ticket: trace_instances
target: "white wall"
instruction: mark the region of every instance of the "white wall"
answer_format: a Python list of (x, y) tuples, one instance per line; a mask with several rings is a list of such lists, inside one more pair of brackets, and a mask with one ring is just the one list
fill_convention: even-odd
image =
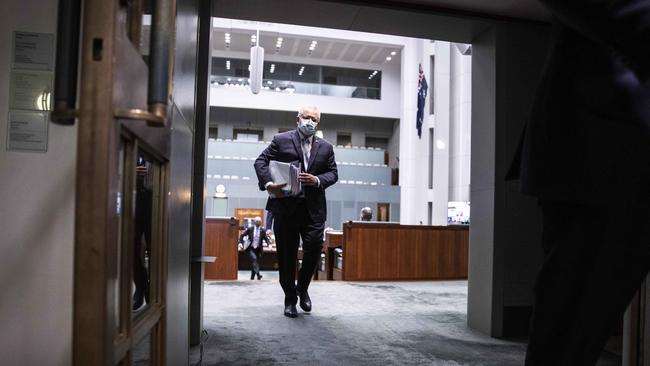
[(0, 18), (0, 108), (0, 236), (0, 320), (0, 365), (70, 365), (72, 356), (73, 252), (76, 143), (76, 128), (49, 124), (48, 153), (26, 153), (6, 151), (6, 139), (12, 30), (51, 33), (56, 33), (57, 0), (3, 0)]
[[(462, 56), (455, 44), (442, 41), (414, 40), (404, 48), (403, 78), (409, 81), (404, 84), (402, 93), (403, 103), (402, 120), (400, 131), (400, 184), (402, 188), (402, 223), (411, 224), (428, 223), (430, 217), (432, 225), (447, 225), (448, 201), (469, 201), (471, 134), (471, 56)], [(421, 140), (417, 138), (415, 128), (416, 95), (417, 87), (417, 65), (421, 62), (429, 87), (426, 101)], [(430, 94), (434, 93), (435, 114), (430, 114)], [(435, 55), (434, 75), (431, 75), (431, 55)], [(429, 146), (433, 146), (433, 162), (429, 158)], [(429, 188), (429, 175), (432, 180), (432, 188)], [(433, 140), (429, 134), (433, 127)]]

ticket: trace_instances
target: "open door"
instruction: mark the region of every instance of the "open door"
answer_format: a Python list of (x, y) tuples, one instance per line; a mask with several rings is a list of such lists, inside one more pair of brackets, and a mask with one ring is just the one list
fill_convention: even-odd
[[(167, 240), (167, 213), (170, 128), (167, 119), (172, 59), (170, 49), (175, 10), (173, 0), (155, 0), (151, 4), (143, 0), (84, 1), (82, 14), (79, 1), (62, 1), (59, 10), (59, 45), (57, 49), (57, 85), (55, 92), (55, 108), (51, 117), (54, 123), (69, 124), (78, 123), (75, 238), (73, 358), (75, 365), (165, 365)], [(75, 44), (75, 32), (64, 28), (75, 23), (81, 27), (78, 109), (76, 96), (77, 70), (69, 67), (76, 59), (79, 43)], [(143, 16), (148, 12), (152, 18), (151, 38), (142, 35)], [(152, 47), (147, 47), (150, 38)]]

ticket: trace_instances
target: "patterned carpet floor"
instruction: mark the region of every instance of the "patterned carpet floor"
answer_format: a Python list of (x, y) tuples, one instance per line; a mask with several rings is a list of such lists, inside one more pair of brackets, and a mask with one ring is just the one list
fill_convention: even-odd
[[(311, 315), (299, 310), (299, 318), (291, 319), (283, 316), (283, 297), (277, 278), (277, 273), (267, 272), (261, 281), (246, 279), (248, 273), (240, 272), (240, 281), (205, 282), (204, 327), (207, 332), (201, 365), (414, 365), (467, 366), (490, 365), (499, 366), (522, 365), (525, 352), (525, 343), (491, 338), (468, 328), (466, 315), (467, 301), (467, 281), (384, 282), (371, 283), (363, 282), (313, 281), (309, 291), (314, 305)], [(598, 365), (607, 366), (620, 365), (620, 358), (605, 354)], [(197, 364), (200, 358), (200, 347), (194, 347), (191, 352), (191, 365)]]

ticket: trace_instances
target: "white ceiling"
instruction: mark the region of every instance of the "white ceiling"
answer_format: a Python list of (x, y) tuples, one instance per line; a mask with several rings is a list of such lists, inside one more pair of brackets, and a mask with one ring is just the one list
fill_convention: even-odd
[[(387, 62), (385, 58), (389, 56), (393, 58), (392, 62), (399, 62), (399, 48), (395, 46), (336, 39), (320, 38), (299, 35), (261, 32), (259, 45), (263, 47), (267, 55), (276, 55), (294, 58), (307, 58), (317, 60), (339, 61), (370, 64), (381, 64)], [(251, 36), (257, 31), (234, 30), (219, 28), (215, 28), (213, 32), (213, 47), (215, 51), (229, 52), (249, 52), (251, 45)], [(310, 44), (313, 40), (317, 41), (316, 47), (311, 54), (308, 53)], [(275, 49), (278, 37), (282, 37), (283, 41), (280, 50)], [(225, 33), (230, 33), (230, 46), (226, 48)], [(391, 56), (391, 52), (397, 52), (395, 56)]]

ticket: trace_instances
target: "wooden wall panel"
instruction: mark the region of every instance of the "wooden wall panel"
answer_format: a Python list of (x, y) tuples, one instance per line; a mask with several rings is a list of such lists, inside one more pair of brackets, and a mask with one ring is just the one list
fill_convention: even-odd
[(394, 224), (350, 222), (344, 225), (343, 245), (344, 253), (343, 280), (410, 280), (433, 279), (466, 279), (468, 271), (468, 253), (469, 227), (453, 227), (414, 226)]
[(238, 268), (238, 250), (237, 245), (239, 230), (239, 226), (237, 220), (230, 218), (206, 218), (205, 247), (205, 255), (217, 257), (215, 263), (205, 263), (205, 280), (236, 280)]

